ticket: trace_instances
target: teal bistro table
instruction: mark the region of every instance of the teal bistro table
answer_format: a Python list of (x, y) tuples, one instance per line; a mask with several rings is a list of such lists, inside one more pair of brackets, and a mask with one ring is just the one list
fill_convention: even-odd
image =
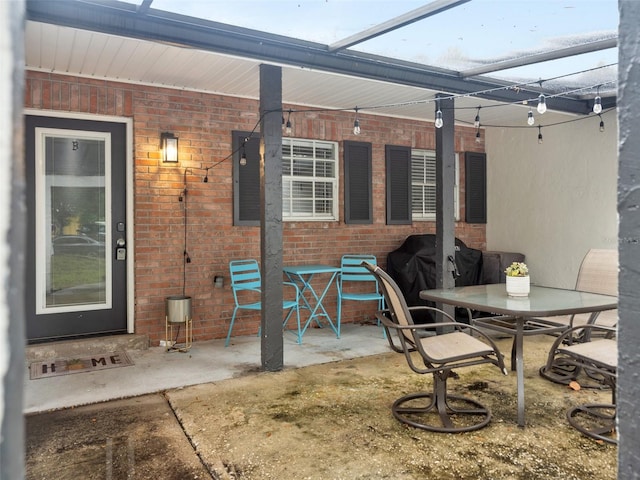
[[(304, 303), (302, 307), (308, 309), (310, 313), (301, 333), (301, 337), (314, 320), (319, 327), (323, 326), (320, 318), (324, 318), (339, 339), (339, 331), (330, 316), (327, 312), (323, 304), (324, 299), (330, 287), (334, 282), (336, 275), (340, 272), (340, 268), (327, 265), (313, 264), (315, 265), (306, 265), (286, 266), (282, 269), (292, 283), (293, 282), (300, 286), (300, 290)], [(316, 283), (319, 293), (314, 288), (312, 281), (316, 278)], [(321, 276), (321, 281), (316, 277)]]
[(445, 289), (424, 290), (419, 293), (421, 299), (438, 303), (451, 305), (489, 313), (496, 316), (474, 319), (474, 325), (514, 336), (511, 357), (511, 369), (516, 371), (517, 381), (517, 403), (518, 407), (517, 422), (520, 427), (525, 427), (525, 417), (523, 337), (529, 335), (556, 333), (568, 328), (567, 324), (556, 323), (551, 319), (538, 317), (549, 317), (582, 313), (592, 313), (590, 322), (594, 321), (600, 311), (617, 309), (617, 297), (571, 290), (537, 286), (532, 285), (528, 297), (511, 297), (507, 295), (505, 284), (488, 284)]

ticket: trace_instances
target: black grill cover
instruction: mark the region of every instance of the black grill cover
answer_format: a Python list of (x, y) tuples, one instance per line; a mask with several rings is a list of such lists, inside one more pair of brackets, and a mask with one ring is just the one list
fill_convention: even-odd
[[(424, 305), (433, 305), (433, 303), (420, 299), (419, 294), (421, 290), (436, 288), (436, 268), (435, 264), (436, 252), (436, 236), (431, 234), (409, 236), (399, 248), (389, 253), (387, 257), (387, 272), (396, 282), (403, 293), (409, 306)], [(459, 275), (454, 282), (456, 286), (475, 285), (479, 283), (482, 267), (482, 251), (467, 247), (460, 239), (455, 238), (455, 260)], [(432, 318), (420, 318), (414, 316), (414, 323), (422, 323), (432, 321)], [(463, 318), (467, 317), (465, 309)]]

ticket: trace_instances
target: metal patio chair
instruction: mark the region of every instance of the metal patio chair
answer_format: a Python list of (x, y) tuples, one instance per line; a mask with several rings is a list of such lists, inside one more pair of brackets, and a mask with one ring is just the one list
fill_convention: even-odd
[[(262, 309), (261, 298), (261, 275), (258, 263), (255, 259), (246, 259), (244, 260), (232, 260), (229, 264), (231, 284), (235, 305), (225, 343), (225, 347), (229, 345), (232, 330), (238, 310), (248, 310), (259, 311)], [(283, 300), (283, 309), (288, 311), (283, 323), (284, 329), (295, 311), (296, 315), (297, 327), (297, 343), (302, 344), (302, 333), (300, 321), (300, 292), (298, 286), (290, 282), (283, 282), (292, 294)]]
[[(616, 338), (610, 338), (616, 333), (614, 328), (597, 325), (575, 326), (557, 338), (550, 350), (546, 366), (550, 369), (554, 365), (560, 364), (572, 368), (573, 373), (572, 380), (576, 380), (579, 372), (583, 370), (588, 373), (591, 379), (600, 379), (601, 386), (610, 388), (612, 396), (612, 403), (583, 404), (572, 407), (567, 412), (567, 419), (572, 426), (585, 435), (595, 439), (610, 443), (617, 444), (615, 427), (616, 419), (616, 398), (617, 364), (618, 351)], [(567, 340), (580, 329), (588, 330), (590, 335), (597, 332), (602, 335), (591, 341), (567, 344)]]
[[(387, 309), (376, 314), (386, 330), (388, 342), (394, 351), (404, 354), (410, 368), (418, 374), (433, 374), (433, 388), (431, 393), (427, 392), (412, 393), (399, 398), (392, 404), (392, 413), (397, 420), (417, 428), (437, 432), (465, 432), (479, 429), (487, 425), (491, 419), (490, 409), (473, 399), (447, 393), (447, 380), (452, 376), (455, 369), (489, 363), (497, 366), (503, 374), (507, 374), (502, 355), (493, 340), (477, 328), (458, 322), (445, 312), (433, 307), (423, 306), (408, 307), (400, 289), (390, 276), (379, 267), (365, 262), (364, 266), (376, 276), (385, 297)], [(413, 324), (411, 313), (421, 309), (440, 313), (450, 321), (430, 324)], [(441, 329), (454, 329), (449, 333), (437, 334)], [(470, 331), (485, 341), (471, 336)]]
[[(579, 291), (617, 296), (618, 292), (618, 250), (602, 249), (592, 249), (587, 252), (580, 266), (575, 289)], [(615, 328), (617, 324), (618, 310), (608, 310), (593, 316), (589, 314), (579, 314), (568, 316), (550, 317), (554, 322), (567, 324), (567, 331), (571, 331), (572, 335), (563, 335), (563, 341), (567, 344), (590, 341), (593, 334), (611, 338), (615, 333)], [(559, 358), (553, 363), (543, 365), (540, 369), (541, 376), (556, 383), (566, 384), (575, 379), (580, 372), (579, 367), (564, 364), (563, 359)], [(593, 324), (609, 327), (611, 329), (595, 330), (578, 327)]]
[(372, 255), (343, 255), (341, 261), (341, 269), (337, 277), (337, 328), (339, 337), (342, 314), (342, 304), (344, 300), (353, 301), (362, 301), (377, 302), (377, 310), (384, 310), (384, 295), (380, 292), (376, 277), (366, 268), (362, 266), (362, 262), (367, 262), (373, 265), (377, 264), (376, 257)]
[[(584, 292), (618, 296), (618, 251), (611, 249), (590, 249), (586, 254), (581, 263), (576, 282), (575, 290)], [(590, 314), (579, 314), (568, 316), (553, 317), (554, 321), (567, 323), (567, 328), (593, 323), (610, 327), (614, 327), (617, 323), (617, 310), (609, 310), (600, 313), (594, 320)], [(574, 339), (580, 340), (579, 336), (583, 333), (579, 329), (574, 332)]]

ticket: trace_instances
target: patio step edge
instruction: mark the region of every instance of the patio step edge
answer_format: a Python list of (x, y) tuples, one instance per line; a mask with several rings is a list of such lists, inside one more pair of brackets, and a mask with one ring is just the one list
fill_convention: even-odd
[(65, 340), (25, 346), (25, 360), (29, 363), (36, 361), (58, 358), (71, 358), (85, 356), (95, 354), (101, 354), (125, 350), (145, 350), (149, 348), (149, 339), (147, 335), (143, 334), (125, 334), (109, 336), (80, 339)]

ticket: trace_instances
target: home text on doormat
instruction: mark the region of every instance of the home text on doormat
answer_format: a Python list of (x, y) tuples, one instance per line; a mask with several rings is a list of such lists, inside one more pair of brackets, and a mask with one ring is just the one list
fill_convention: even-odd
[(55, 359), (38, 361), (30, 363), (30, 379), (46, 378), (56, 376), (100, 370), (133, 365), (133, 363), (126, 352), (122, 351), (67, 359)]

